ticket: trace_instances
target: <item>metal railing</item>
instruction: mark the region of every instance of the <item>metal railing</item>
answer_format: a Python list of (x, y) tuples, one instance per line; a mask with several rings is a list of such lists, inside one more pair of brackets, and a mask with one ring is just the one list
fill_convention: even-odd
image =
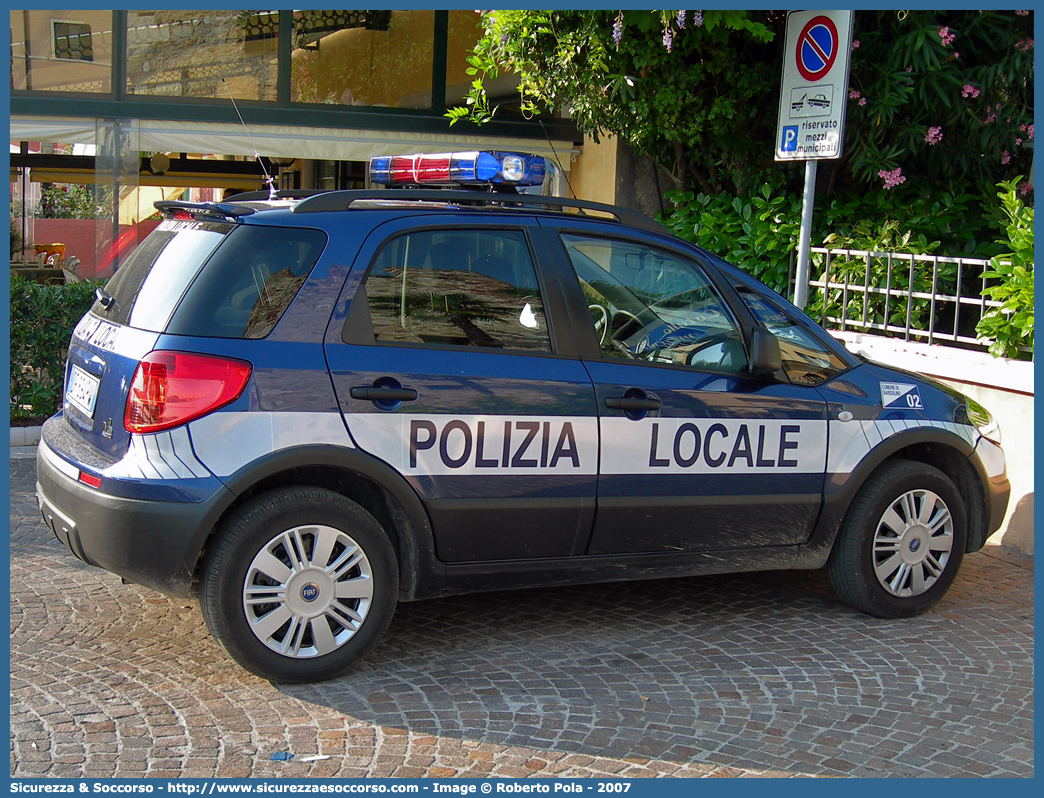
[(826, 328), (862, 332), (930, 343), (941, 343), (986, 351), (988, 345), (976, 337), (975, 326), (989, 309), (1001, 306), (1001, 302), (982, 296), (983, 289), (997, 283), (982, 277), (990, 262), (984, 259), (812, 247), (810, 251), (810, 289), (806, 311)]

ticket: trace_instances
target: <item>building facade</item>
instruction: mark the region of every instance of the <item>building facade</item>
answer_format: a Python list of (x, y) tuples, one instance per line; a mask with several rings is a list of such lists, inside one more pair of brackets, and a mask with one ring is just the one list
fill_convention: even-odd
[[(450, 127), (444, 111), (461, 103), (470, 84), (466, 58), (481, 33), (481, 16), (473, 11), (406, 10), (348, 11), (308, 10), (254, 11), (33, 10), (10, 10), (11, 50), (10, 128), (13, 201), (20, 214), (25, 246), (38, 238), (40, 187), (53, 184), (92, 185), (96, 202), (93, 254), (81, 243), (80, 259), (94, 263), (87, 276), (109, 272), (145, 232), (137, 226), (151, 215), (153, 200), (178, 196), (217, 200), (231, 192), (263, 188), (269, 175), (278, 188), (360, 188), (366, 185), (365, 163), (374, 155), (482, 148), (519, 149), (544, 155), (557, 164), (559, 178), (548, 190), (565, 194), (565, 177), (581, 150), (582, 140), (571, 121), (551, 112), (530, 120), (511, 110), (516, 85), (509, 74), (486, 85), (501, 107), (495, 121), (479, 127), (463, 122)], [(612, 202), (614, 196), (586, 196)]]

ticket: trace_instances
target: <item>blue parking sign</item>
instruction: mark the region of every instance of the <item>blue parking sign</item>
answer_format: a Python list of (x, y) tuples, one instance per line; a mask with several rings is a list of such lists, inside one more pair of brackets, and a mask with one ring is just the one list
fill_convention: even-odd
[(782, 131), (781, 152), (795, 152), (797, 148), (798, 130), (798, 126), (783, 126)]

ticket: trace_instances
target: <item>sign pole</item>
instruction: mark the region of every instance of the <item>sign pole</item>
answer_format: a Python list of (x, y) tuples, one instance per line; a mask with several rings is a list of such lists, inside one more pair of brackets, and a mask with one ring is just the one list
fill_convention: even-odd
[(799, 236), (794, 296), (793, 304), (803, 311), (807, 302), (810, 271), (810, 251), (811, 229), (818, 160), (809, 159), (805, 161), (805, 178)]
[(854, 11), (791, 11), (787, 18), (776, 143), (775, 161), (805, 161), (805, 175), (793, 303), (802, 310), (807, 305), (810, 279), (810, 242), (817, 164), (819, 159), (836, 159), (841, 156), (848, 89)]

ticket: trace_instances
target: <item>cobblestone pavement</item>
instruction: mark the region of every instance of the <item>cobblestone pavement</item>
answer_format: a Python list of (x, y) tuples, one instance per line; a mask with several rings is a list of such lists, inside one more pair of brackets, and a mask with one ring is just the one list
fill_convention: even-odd
[[(385, 640), (371, 658), (341, 680), (313, 686), (277, 687), (237, 669), (208, 635), (194, 599), (171, 599), (82, 564), (55, 542), (39, 520), (33, 495), (35, 461), (12, 453), (11, 644), (11, 774), (17, 776), (126, 777), (367, 776), (1033, 776), (1032, 559), (995, 546), (969, 557), (949, 598), (925, 617), (895, 621), (872, 620), (840, 604), (822, 573), (778, 572), (488, 594), (401, 605)], [(294, 762), (271, 761), (276, 752), (293, 752)], [(317, 753), (331, 758), (309, 764), (298, 760)]]

